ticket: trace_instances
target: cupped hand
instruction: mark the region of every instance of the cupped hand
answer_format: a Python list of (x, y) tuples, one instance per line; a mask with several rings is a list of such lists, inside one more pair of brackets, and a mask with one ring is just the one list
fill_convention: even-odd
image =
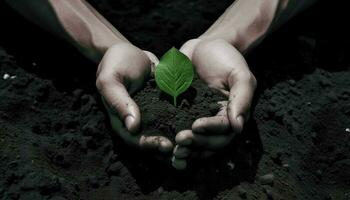
[(203, 80), (210, 88), (214, 88), (220, 91), (228, 97), (228, 101), (219, 103), (223, 106), (216, 116), (202, 118), (195, 120), (192, 126), (192, 130), (186, 130), (179, 132), (176, 136), (176, 145), (173, 152), (172, 164), (175, 168), (180, 169), (186, 168), (189, 159), (195, 157), (206, 157), (211, 155), (220, 149), (228, 145), (235, 135), (241, 132), (245, 123), (249, 117), (249, 113), (252, 100), (256, 85), (256, 80), (254, 76), (251, 72), (245, 60), (239, 51), (231, 44), (223, 40), (210, 40), (194, 39), (185, 43), (180, 50), (191, 59), (201, 80)]
[(130, 96), (138, 90), (142, 88), (149, 75), (151, 74), (152, 68), (158, 61), (155, 55), (150, 52), (143, 51), (129, 43), (119, 43), (110, 47), (104, 56), (98, 67), (96, 85), (101, 95), (106, 108), (109, 114), (111, 124), (113, 129), (127, 144), (143, 149), (153, 150), (166, 153), (173, 149), (173, 145), (167, 137), (157, 136), (148, 136), (139, 134), (141, 115), (140, 111), (136, 103)]

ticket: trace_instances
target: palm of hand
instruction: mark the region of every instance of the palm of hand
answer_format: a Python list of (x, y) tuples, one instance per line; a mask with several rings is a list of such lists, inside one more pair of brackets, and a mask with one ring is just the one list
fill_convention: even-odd
[(152, 62), (157, 62), (156, 58), (152, 53), (143, 51), (128, 43), (123, 43), (112, 46), (105, 54), (98, 68), (96, 85), (103, 98), (103, 101), (110, 117), (110, 121), (113, 129), (127, 144), (143, 149), (150, 149), (162, 152), (169, 152), (172, 148), (172, 144), (167, 138), (160, 136), (147, 136), (138, 134), (139, 127), (141, 118), (141, 114), (138, 107), (129, 94), (132, 94), (141, 88), (151, 72)]
[(211, 40), (209, 41), (188, 41), (196, 46), (185, 44), (181, 50), (191, 58), (195, 66), (199, 77), (210, 87), (218, 90), (228, 96), (228, 102), (220, 102), (222, 106), (221, 111), (216, 116), (197, 119), (192, 126), (192, 130), (187, 130), (179, 132), (176, 137), (177, 144), (174, 150), (173, 162), (173, 166), (178, 169), (186, 168), (188, 158), (192, 156), (205, 157), (213, 154), (218, 149), (225, 147), (231, 141), (235, 134), (242, 131), (244, 123), (249, 116), (249, 110), (254, 91), (256, 86), (256, 82), (255, 78), (250, 71), (246, 62), (241, 54), (230, 44), (222, 40)]
[[(231, 141), (234, 135), (242, 130), (244, 121), (248, 118), (250, 104), (256, 84), (256, 80), (249, 70), (248, 66), (243, 57), (232, 45), (222, 40), (214, 40), (210, 41), (202, 41), (191, 48), (186, 49), (186, 45), (181, 50), (190, 57), (196, 67), (196, 70), (200, 78), (211, 87), (216, 89), (228, 96), (229, 101), (221, 102), (222, 108), (216, 116), (197, 119), (192, 126), (192, 130), (186, 130), (179, 132), (176, 136), (177, 145), (174, 149), (173, 164), (176, 168), (181, 169), (185, 168), (189, 157), (195, 154), (202, 156), (207, 156), (213, 154), (216, 150), (225, 146)], [(100, 64), (97, 73), (97, 79), (96, 84), (102, 96), (106, 107), (110, 116), (112, 127), (119, 136), (128, 144), (144, 149), (151, 149), (163, 152), (168, 152), (173, 149), (173, 145), (167, 138), (160, 136), (148, 136), (137, 134), (141, 118), (139, 108), (129, 95), (141, 88), (148, 75), (150, 75), (152, 66), (151, 61), (156, 63), (157, 59), (152, 53), (143, 51), (130, 44), (125, 43), (113, 46), (108, 50)], [(196, 153), (193, 149), (198, 149), (199, 146), (202, 149)]]

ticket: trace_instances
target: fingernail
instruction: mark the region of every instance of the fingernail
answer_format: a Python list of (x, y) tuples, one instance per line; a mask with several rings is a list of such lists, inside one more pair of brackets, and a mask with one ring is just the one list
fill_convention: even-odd
[(243, 126), (245, 121), (243, 116), (241, 115), (239, 115), (236, 119), (238, 123), (237, 122), (237, 126), (236, 129), (237, 133), (241, 133), (243, 129)]
[(125, 120), (125, 125), (128, 131), (131, 131), (132, 127), (133, 124), (135, 119), (134, 118), (133, 116), (129, 115), (128, 115)]

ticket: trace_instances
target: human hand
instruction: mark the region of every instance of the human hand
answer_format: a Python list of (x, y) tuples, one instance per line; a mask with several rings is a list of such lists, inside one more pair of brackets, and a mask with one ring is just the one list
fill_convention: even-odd
[(228, 97), (228, 101), (219, 103), (223, 106), (216, 116), (200, 118), (195, 121), (192, 125), (192, 130), (185, 130), (178, 133), (175, 139), (177, 144), (174, 149), (173, 153), (172, 164), (175, 168), (180, 169), (186, 168), (188, 159), (192, 157), (206, 157), (212, 155), (215, 151), (228, 145), (235, 135), (241, 132), (244, 124), (249, 117), (249, 113), (252, 100), (256, 85), (256, 79), (249, 69), (245, 60), (239, 51), (231, 44), (223, 40), (208, 40), (194, 39), (185, 43), (180, 50), (191, 59), (201, 80), (203, 80), (210, 88), (214, 88), (220, 91)]
[(162, 136), (148, 136), (137, 134), (140, 127), (141, 115), (138, 106), (130, 96), (138, 90), (141, 89), (148, 76), (151, 74), (152, 68), (158, 61), (157, 57), (153, 54), (151, 52), (143, 51), (129, 43), (123, 43), (125, 42), (113, 45), (108, 49), (98, 67), (96, 85), (101, 95), (106, 108), (108, 112), (113, 130), (129, 145), (142, 149), (146, 149), (158, 151), (163, 153), (167, 153), (173, 149), (173, 145), (170, 140)]

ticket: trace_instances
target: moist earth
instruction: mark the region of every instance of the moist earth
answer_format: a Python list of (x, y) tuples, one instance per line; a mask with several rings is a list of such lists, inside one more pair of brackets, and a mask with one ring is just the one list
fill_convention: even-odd
[(219, 111), (220, 107), (219, 102), (226, 100), (223, 94), (213, 89), (208, 88), (206, 84), (196, 77), (191, 86), (183, 93), (177, 97), (178, 104), (175, 108), (173, 104), (173, 100), (172, 96), (160, 91), (156, 84), (155, 80), (151, 79), (146, 85), (144, 89), (137, 93), (134, 97), (135, 102), (139, 105), (142, 114), (141, 125), (141, 134), (148, 135), (163, 135), (170, 139), (173, 142), (175, 142), (175, 134), (183, 130), (190, 129), (193, 121), (199, 118), (213, 116)]
[[(320, 1), (267, 38), (260, 46), (247, 56), (247, 61), (258, 81), (250, 121), (245, 125), (243, 133), (236, 136), (230, 145), (209, 159), (192, 163), (187, 171), (179, 172), (149, 155), (126, 146), (111, 129), (106, 113), (95, 86), (95, 76), (96, 64), (88, 61), (69, 45), (57, 39), (26, 21), (0, 2), (0, 134), (0, 199), (48, 199), (52, 200), (77, 199), (190, 199), (270, 199), (345, 200), (350, 199), (350, 52), (349, 30), (344, 29), (344, 24), (348, 24), (349, 14), (345, 1), (332, 4), (327, 1)], [(135, 1), (92, 0), (93, 4), (134, 43), (144, 49), (155, 51), (159, 56), (172, 46), (179, 47), (186, 38), (196, 37), (214, 21), (232, 1), (187, 0)], [(171, 103), (159, 97), (156, 90), (150, 89), (159, 100), (171, 107)]]

